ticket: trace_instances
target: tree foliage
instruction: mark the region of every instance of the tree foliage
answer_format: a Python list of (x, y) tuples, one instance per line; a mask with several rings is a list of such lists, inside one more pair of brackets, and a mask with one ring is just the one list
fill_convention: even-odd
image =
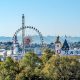
[(7, 57), (5, 61), (5, 62), (2, 63), (0, 67), (0, 79), (3, 80), (15, 80), (15, 79), (17, 72), (17, 67), (15, 63), (11, 58), (12, 57)]
[(45, 53), (40, 57), (38, 57), (38, 55), (33, 52), (26, 53), (23, 58), (19, 61), (14, 61), (11, 57), (7, 57), (5, 61), (0, 64), (0, 80), (80, 80), (80, 56), (61, 56), (57, 54), (53, 53), (55, 52), (50, 50), (51, 49), (47, 49), (43, 52)]

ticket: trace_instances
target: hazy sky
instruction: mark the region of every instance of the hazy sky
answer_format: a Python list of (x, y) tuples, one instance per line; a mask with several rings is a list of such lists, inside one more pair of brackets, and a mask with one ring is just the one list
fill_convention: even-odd
[(14, 32), (23, 25), (21, 25), (22, 18), (21, 20), (22, 17), (22, 14), (24, 14), (26, 19), (25, 23), (27, 27), (27, 25), (29, 25), (33, 26), (40, 30), (40, 32), (44, 35), (65, 35), (76, 36), (80, 36), (80, 0), (0, 0), (0, 36), (13, 36)]

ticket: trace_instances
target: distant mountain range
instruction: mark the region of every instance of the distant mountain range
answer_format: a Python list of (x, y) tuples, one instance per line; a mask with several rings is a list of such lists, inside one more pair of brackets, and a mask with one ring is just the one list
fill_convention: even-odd
[(12, 41), (12, 37), (10, 37), (0, 36), (0, 42), (3, 42)]
[[(56, 36), (44, 36), (43, 39), (44, 39), (44, 43), (52, 43), (53, 42), (54, 43), (56, 39)], [(70, 36), (66, 38), (69, 43), (70, 42), (80, 42), (80, 37), (70, 37)], [(12, 41), (12, 37), (8, 37), (0, 36), (0, 42), (5, 42)], [(39, 41), (40, 43), (40, 39), (39, 36), (32, 36), (32, 39), (33, 41), (38, 43)], [(63, 42), (65, 39), (65, 37), (61, 36), (63, 37), (60, 37), (60, 41)]]

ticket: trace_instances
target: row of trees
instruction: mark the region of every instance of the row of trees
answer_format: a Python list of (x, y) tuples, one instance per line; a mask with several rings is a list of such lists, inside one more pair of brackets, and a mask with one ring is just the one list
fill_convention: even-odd
[(24, 57), (19, 61), (15, 61), (12, 59), (10, 58), (12, 57), (7, 57), (5, 61), (4, 62), (0, 64), (0, 80), (80, 80), (80, 63), (79, 61), (80, 57), (78, 56), (79, 57), (73, 56), (61, 56), (57, 54), (53, 53), (55, 52), (50, 50), (51, 49), (47, 49), (43, 52), (45, 53), (40, 57), (39, 57), (34, 53), (32, 52), (26, 53)]

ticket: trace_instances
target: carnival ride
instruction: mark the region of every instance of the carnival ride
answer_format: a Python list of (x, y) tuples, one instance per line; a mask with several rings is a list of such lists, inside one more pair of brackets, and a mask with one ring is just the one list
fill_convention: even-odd
[[(15, 50), (19, 52), (19, 51), (21, 51), (21, 53), (25, 54), (27, 51), (34, 51), (35, 48), (37, 48), (39, 49), (42, 50), (42, 48), (44, 47), (44, 40), (43, 40), (43, 37), (40, 31), (36, 28), (32, 26), (25, 26), (25, 17), (24, 17), (24, 14), (22, 15), (22, 27), (17, 30), (16, 30), (16, 32), (14, 33), (12, 41), (13, 40), (13, 54)], [(36, 40), (35, 36), (37, 35), (38, 38), (38, 40)], [(16, 48), (18, 48), (16, 49)], [(36, 42), (37, 41), (37, 42)], [(16, 53), (16, 52), (15, 53)]]

